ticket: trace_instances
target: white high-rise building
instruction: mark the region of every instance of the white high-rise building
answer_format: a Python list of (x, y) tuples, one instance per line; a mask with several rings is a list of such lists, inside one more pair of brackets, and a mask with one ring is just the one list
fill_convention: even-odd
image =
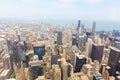
[(92, 50), (92, 46), (93, 42), (91, 38), (88, 38), (88, 41), (86, 45), (87, 45), (86, 50), (86, 57), (90, 57), (91, 55)]

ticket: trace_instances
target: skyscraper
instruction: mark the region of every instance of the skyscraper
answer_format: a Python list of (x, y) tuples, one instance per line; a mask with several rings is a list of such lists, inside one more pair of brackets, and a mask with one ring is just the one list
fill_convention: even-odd
[(100, 62), (101, 62), (103, 56), (103, 52), (104, 46), (103, 44), (93, 44), (92, 48), (91, 57), (92, 61), (97, 60)]
[(116, 48), (112, 47), (110, 49), (110, 53), (108, 62), (108, 66), (110, 67), (109, 73), (111, 77), (112, 76), (115, 75), (118, 65), (119, 61), (118, 63), (120, 56), (120, 50)]
[(60, 31), (61, 32), (57, 32), (57, 45), (62, 45), (62, 32)]
[(72, 45), (76, 45), (77, 44), (77, 40), (76, 36), (72, 36)]
[(96, 22), (93, 22), (92, 32), (92, 36), (94, 36), (96, 26)]
[(78, 19), (78, 24), (77, 28), (78, 32), (81, 25), (81, 21), (79, 20)]
[(90, 57), (92, 50), (92, 46), (93, 42), (91, 38), (88, 38), (88, 42), (85, 44), (87, 44), (86, 49), (86, 57)]
[(59, 57), (57, 54), (51, 54), (51, 65), (56, 64), (57, 64), (57, 61)]
[(73, 72), (80, 72), (80, 70), (81, 70), (83, 65), (86, 64), (86, 57), (83, 55), (78, 55), (77, 53), (76, 58), (75, 71)]
[(15, 63), (21, 62), (20, 61), (20, 57), (18, 51), (18, 45), (17, 44), (19, 43), (15, 41), (13, 44), (13, 51), (14, 59)]
[(81, 26), (81, 22), (82, 21), (78, 20), (77, 31), (76, 29), (77, 36), (76, 34), (77, 40), (77, 46), (78, 44), (79, 34), (80, 24)]
[(72, 73), (73, 68), (71, 64), (66, 62), (65, 58), (61, 58), (59, 59), (58, 60), (58, 64), (61, 69), (62, 76), (61, 74), (62, 80), (65, 80), (72, 75), (73, 71)]
[(114, 44), (115, 47), (119, 49), (120, 49), (120, 41), (115, 41)]
[(53, 80), (61, 80), (61, 70), (59, 66), (60, 65), (53, 65), (52, 69), (53, 67)]
[(34, 45), (34, 54), (38, 55), (39, 59), (43, 59), (42, 58), (45, 54), (45, 45), (43, 44), (37, 44), (39, 45)]
[(83, 48), (86, 44), (87, 40), (87, 36), (85, 35), (81, 36), (79, 36), (78, 41), (78, 47), (81, 51)]
[(10, 59), (10, 55), (6, 54), (3, 56), (3, 59), (4, 69), (11, 69), (12, 63), (11, 65)]

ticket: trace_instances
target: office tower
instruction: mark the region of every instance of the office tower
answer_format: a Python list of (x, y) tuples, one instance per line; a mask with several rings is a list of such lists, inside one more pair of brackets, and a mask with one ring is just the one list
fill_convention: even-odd
[(18, 48), (18, 54), (21, 61), (25, 61), (25, 51), (24, 46), (24, 42), (20, 42), (17, 44)]
[(87, 40), (87, 36), (85, 35), (81, 36), (79, 36), (78, 41), (78, 48), (81, 50), (83, 50), (83, 48), (86, 44)]
[(79, 34), (79, 30), (81, 25), (81, 21), (79, 20), (78, 19), (77, 31), (76, 29), (77, 36), (76, 34), (77, 40), (77, 46), (78, 44)]
[(89, 64), (84, 64), (81, 70), (82, 72), (91, 78), (92, 78), (93, 74), (93, 67)]
[(17, 35), (18, 41), (19, 43), (21, 40), (21, 36), (19, 35)]
[(59, 57), (57, 54), (51, 54), (51, 65), (56, 64), (57, 64), (57, 61)]
[(14, 42), (13, 45), (13, 49), (14, 59), (15, 63), (21, 62), (20, 61), (20, 57), (18, 53), (18, 44), (17, 46), (18, 42)]
[(76, 36), (72, 36), (72, 45), (77, 45), (77, 40)]
[(44, 75), (44, 69), (42, 65), (43, 61), (39, 60), (39, 57), (36, 55), (34, 55), (32, 60), (29, 61), (30, 74), (31, 76), (30, 75), (31, 79), (31, 80), (35, 80), (38, 76), (40, 76)]
[(84, 24), (82, 24), (82, 25), (79, 32), (81, 33), (78, 33), (82, 36), (84, 33)]
[(8, 52), (10, 52), (11, 54), (12, 48), (12, 40), (7, 40), (7, 44)]
[(96, 22), (93, 22), (92, 32), (92, 36), (94, 36), (96, 26)]
[(20, 42), (21, 41), (20, 30), (17, 30), (16, 33), (17, 41)]
[(15, 72), (16, 74), (16, 80), (26, 80), (25, 77), (24, 67), (23, 69), (22, 67)]
[(74, 70), (76, 61), (75, 58), (76, 60), (76, 55), (74, 54), (77, 54), (73, 51), (74, 52), (70, 52), (71, 63), (73, 67)]
[(100, 69), (100, 64), (98, 60), (94, 60), (93, 66), (94, 72), (95, 73), (99, 73)]
[(62, 45), (62, 32), (57, 32), (57, 45)]
[(74, 72), (80, 72), (82, 68), (83, 65), (86, 64), (86, 57), (83, 55), (78, 55), (77, 53), (76, 57), (76, 61), (75, 68)]
[(63, 58), (59, 58), (57, 64), (58, 62), (58, 64), (61, 69), (62, 65), (62, 61), (66, 59)]
[(10, 59), (10, 55), (6, 54), (4, 55), (2, 60), (3, 60), (4, 69), (11, 69), (12, 63), (11, 65)]
[(88, 38), (88, 42), (85, 44), (87, 44), (86, 49), (86, 55), (85, 53), (86, 57), (90, 57), (92, 51), (92, 47), (93, 43), (92, 39)]
[(107, 64), (101, 64), (100, 71), (99, 72), (103, 75), (105, 71), (105, 66), (106, 68)]
[(103, 52), (103, 60), (105, 60), (108, 56), (110, 53), (110, 49), (105, 48)]
[(23, 61), (23, 67), (25, 68), (29, 67), (29, 63), (30, 59), (28, 55), (25, 56), (25, 61)]
[(27, 49), (27, 45), (26, 41), (22, 41), (24, 42), (24, 50), (26, 53)]
[(35, 44), (34, 47), (34, 54), (38, 55), (38, 56), (41, 61), (42, 58), (45, 54), (45, 45), (43, 44)]
[(93, 44), (92, 48), (91, 57), (92, 61), (97, 60), (100, 62), (101, 62), (103, 57), (103, 53), (104, 45), (102, 44)]
[(108, 63), (109, 68), (110, 67), (109, 73), (111, 77), (112, 76), (116, 74), (116, 71), (117, 69), (120, 56), (120, 50), (114, 47), (110, 47), (110, 53)]
[(68, 77), (68, 72), (69, 74), (68, 69), (68, 65), (66, 61), (63, 61), (62, 64), (62, 75), (63, 73), (62, 77), (63, 75), (63, 80), (66, 80)]
[(43, 75), (44, 74), (43, 70), (44, 70), (42, 67), (38, 66), (31, 66), (30, 69), (31, 76), (32, 80), (34, 80), (39, 76)]
[(58, 64), (61, 69), (62, 76), (61, 74), (62, 78), (62, 80), (65, 80), (73, 74), (72, 69), (73, 71), (73, 68), (71, 64), (66, 62), (65, 58), (62, 58), (58, 59)]
[(59, 66), (60, 65), (54, 65), (52, 66), (53, 72), (53, 80), (61, 80), (61, 70)]
[(73, 70), (74, 72), (72, 64), (68, 63), (68, 77), (71, 77), (73, 74)]
[(81, 21), (79, 19), (78, 22), (77, 28), (78, 32), (81, 25)]
[(62, 76), (61, 74), (62, 80), (66, 80), (68, 77), (68, 73), (67, 75), (68, 71), (68, 67), (66, 66), (68, 66), (66, 61), (65, 58), (62, 58), (58, 59), (58, 65), (59, 65), (61, 69), (61, 72)]
[(114, 46), (120, 50), (120, 41), (115, 41), (114, 44)]

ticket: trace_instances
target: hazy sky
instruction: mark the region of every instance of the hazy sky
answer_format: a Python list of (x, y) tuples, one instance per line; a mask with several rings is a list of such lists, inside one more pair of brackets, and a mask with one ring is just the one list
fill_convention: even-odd
[(60, 20), (64, 19), (68, 20), (69, 19), (73, 20), (74, 19), (93, 20), (117, 21), (120, 21), (120, 0), (0, 0), (0, 18), (4, 18), (27, 19), (60, 19)]

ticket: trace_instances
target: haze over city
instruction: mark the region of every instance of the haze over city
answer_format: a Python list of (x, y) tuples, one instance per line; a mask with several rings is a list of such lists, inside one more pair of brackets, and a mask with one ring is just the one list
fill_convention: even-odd
[(30, 20), (49, 20), (77, 20), (79, 18), (83, 20), (107, 21), (120, 21), (120, 4), (119, 6), (120, 1), (118, 0), (0, 0), (0, 18), (11, 19), (18, 19), (25, 20), (23, 19)]
[(120, 0), (0, 0), (0, 80), (120, 80)]

